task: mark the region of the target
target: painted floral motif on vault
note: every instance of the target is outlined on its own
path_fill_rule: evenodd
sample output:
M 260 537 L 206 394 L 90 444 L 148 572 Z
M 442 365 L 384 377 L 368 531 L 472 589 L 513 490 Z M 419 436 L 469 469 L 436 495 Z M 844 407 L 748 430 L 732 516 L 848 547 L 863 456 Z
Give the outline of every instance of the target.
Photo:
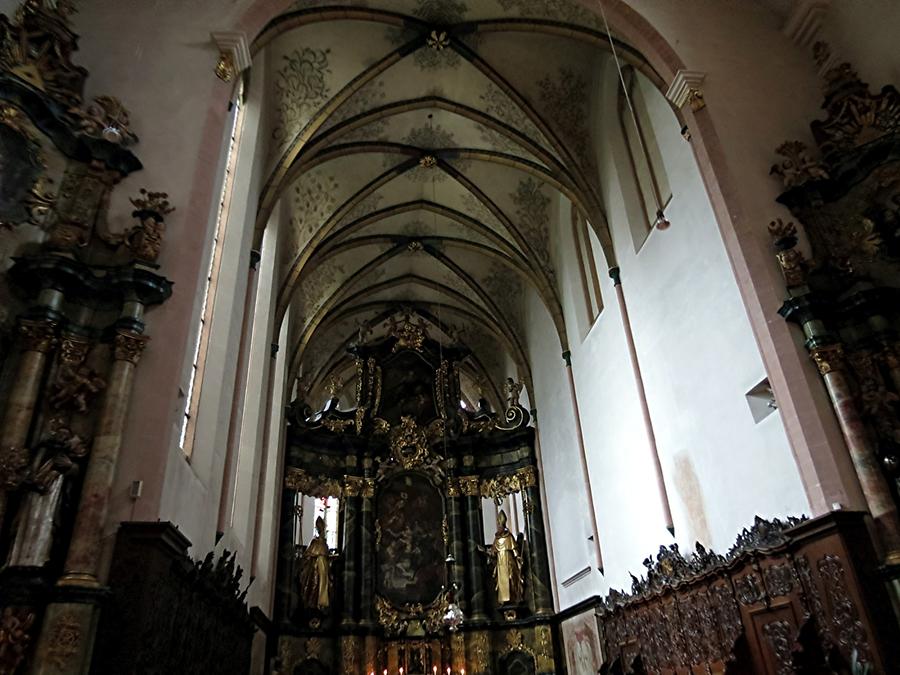
M 569 150 L 583 167 L 591 166 L 589 151 L 591 146 L 587 126 L 589 104 L 588 83 L 583 77 L 570 68 L 560 68 L 555 75 L 545 77 L 538 82 L 539 98 L 543 113 L 564 140 Z
M 552 269 L 549 237 L 550 217 L 549 212 L 550 198 L 544 193 L 542 183 L 531 177 L 519 181 L 516 191 L 509 195 L 515 206 L 515 218 L 521 232 L 539 258 L 539 262 L 546 270 L 552 274 Z
M 276 121 L 272 136 L 278 147 L 284 147 L 303 126 L 311 116 L 330 97 L 330 90 L 327 80 L 331 73 L 329 62 L 330 50 L 305 47 L 301 49 L 296 49 L 282 57 L 284 65 L 277 71 L 274 84 L 274 93 L 276 101 Z

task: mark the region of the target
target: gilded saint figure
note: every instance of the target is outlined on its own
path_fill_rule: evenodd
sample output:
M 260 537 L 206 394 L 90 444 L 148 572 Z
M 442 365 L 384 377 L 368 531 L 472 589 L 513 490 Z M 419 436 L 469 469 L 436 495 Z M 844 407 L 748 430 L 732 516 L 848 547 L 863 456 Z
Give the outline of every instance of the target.
M 319 516 L 315 522 L 316 534 L 302 554 L 300 568 L 300 594 L 303 605 L 307 608 L 327 612 L 330 605 L 331 584 L 330 579 L 330 554 L 326 541 L 324 520 Z
M 506 526 L 507 517 L 504 511 L 500 510 L 498 514 L 496 534 L 489 553 L 493 563 L 493 572 L 497 601 L 498 605 L 515 604 L 521 602 L 523 595 L 522 557 L 521 552 L 514 536 Z

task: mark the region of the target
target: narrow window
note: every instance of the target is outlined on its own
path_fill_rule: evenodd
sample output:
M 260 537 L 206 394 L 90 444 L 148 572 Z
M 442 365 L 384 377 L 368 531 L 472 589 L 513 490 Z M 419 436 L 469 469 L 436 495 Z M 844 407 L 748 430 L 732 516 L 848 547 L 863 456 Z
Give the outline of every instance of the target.
M 592 326 L 601 312 L 603 307 L 599 278 L 588 223 L 573 205 L 572 212 L 572 232 L 580 275 L 588 327 Z
M 185 401 L 179 444 L 186 456 L 191 457 L 196 426 L 196 415 L 198 407 L 210 335 L 209 329 L 221 262 L 225 225 L 227 221 L 231 199 L 235 166 L 243 116 L 242 87 L 240 87 L 232 105 L 232 123 L 225 165 L 225 173 L 218 206 L 206 277 L 203 284 L 202 299 L 199 321 L 193 352 L 191 371 Z
M 628 99 L 622 86 L 619 90 L 618 116 L 632 173 L 637 200 L 640 204 L 641 219 L 634 223 L 635 218 L 629 218 L 636 250 L 640 247 L 655 222 L 658 208 L 665 207 L 671 198 L 671 189 L 656 136 L 651 122 L 645 97 L 637 75 L 631 66 L 623 70 L 624 85 L 627 87 Z M 634 111 L 633 117 L 628 104 L 629 97 Z
M 326 544 L 329 549 L 337 549 L 338 543 L 338 533 L 340 502 L 339 498 L 335 497 L 323 497 L 316 500 L 315 516 L 312 522 L 317 522 L 320 516 L 325 523 L 325 532 Z

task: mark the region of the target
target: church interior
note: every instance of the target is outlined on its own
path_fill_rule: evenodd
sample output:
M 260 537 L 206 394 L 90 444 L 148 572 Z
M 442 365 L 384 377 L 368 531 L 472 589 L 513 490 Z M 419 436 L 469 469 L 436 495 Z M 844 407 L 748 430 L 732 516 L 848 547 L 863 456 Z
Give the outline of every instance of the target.
M 900 672 L 900 87 L 900 3 L 883 0 L 0 0 L 0 675 L 208 673 L 271 675 L 891 674 Z

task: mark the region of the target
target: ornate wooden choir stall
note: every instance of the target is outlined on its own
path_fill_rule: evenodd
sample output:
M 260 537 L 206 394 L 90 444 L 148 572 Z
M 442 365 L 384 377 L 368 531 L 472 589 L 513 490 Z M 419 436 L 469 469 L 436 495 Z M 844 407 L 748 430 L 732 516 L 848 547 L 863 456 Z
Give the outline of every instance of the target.
M 301 401 L 293 402 L 288 429 L 275 620 L 278 637 L 277 662 L 281 673 L 413 674 L 554 673 L 553 609 L 533 432 L 527 411 L 518 403 L 517 385 L 511 382 L 510 406 L 503 417 L 490 412 L 483 401 L 476 413 L 460 407 L 459 365 L 467 353 L 427 339 L 421 326 L 408 321 L 396 325 L 389 337 L 353 349 L 356 360 L 356 404 L 352 410 L 340 410 L 334 395 L 321 412 L 312 413 Z M 337 547 L 327 546 L 323 519 L 316 519 L 314 534 L 301 531 L 303 497 L 341 499 Z M 524 532 L 516 538 L 506 526 L 506 514 L 499 510 L 493 543 L 486 543 L 482 507 L 485 498 L 498 500 L 519 492 L 524 514 Z

